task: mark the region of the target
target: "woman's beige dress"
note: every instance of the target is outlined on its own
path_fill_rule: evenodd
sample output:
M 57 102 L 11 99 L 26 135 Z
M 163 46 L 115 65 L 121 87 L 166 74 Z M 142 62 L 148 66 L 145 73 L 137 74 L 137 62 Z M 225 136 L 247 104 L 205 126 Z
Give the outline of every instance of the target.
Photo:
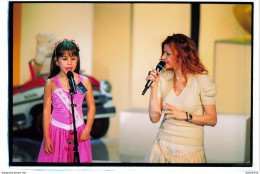
M 206 159 L 204 149 L 204 127 L 187 121 L 170 118 L 171 119 L 163 119 L 161 124 L 157 135 L 152 145 L 145 158 L 145 162 L 158 163 L 205 163 Z M 173 77 L 174 75 L 172 71 L 162 71 L 161 73 L 160 80 L 158 86 L 158 97 L 161 97 L 163 104 L 168 103 L 185 112 L 198 115 L 203 115 L 204 111 L 203 109 L 203 105 L 215 105 L 216 88 L 216 84 L 212 81 L 208 75 L 190 75 L 188 79 L 186 87 L 183 90 L 178 96 L 175 93 L 173 87 Z

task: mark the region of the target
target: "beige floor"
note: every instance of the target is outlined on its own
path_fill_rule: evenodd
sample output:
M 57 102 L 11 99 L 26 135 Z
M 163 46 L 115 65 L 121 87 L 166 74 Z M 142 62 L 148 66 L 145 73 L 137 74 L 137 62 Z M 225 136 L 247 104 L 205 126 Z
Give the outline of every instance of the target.
M 115 138 L 100 138 L 102 139 L 95 140 L 91 140 L 92 152 L 93 158 L 93 162 L 98 163 L 141 163 L 143 162 L 143 158 L 142 156 L 138 156 L 124 155 L 120 154 L 119 149 L 119 139 Z

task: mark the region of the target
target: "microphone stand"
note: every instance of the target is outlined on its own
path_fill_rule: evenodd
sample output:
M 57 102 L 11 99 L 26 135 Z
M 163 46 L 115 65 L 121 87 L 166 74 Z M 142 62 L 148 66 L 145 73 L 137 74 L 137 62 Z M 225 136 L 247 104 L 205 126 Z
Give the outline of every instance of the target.
M 72 111 L 73 121 L 73 125 L 74 131 L 70 133 L 73 134 L 74 134 L 74 146 L 73 150 L 74 152 L 74 163 L 80 163 L 80 161 L 78 149 L 78 145 L 77 134 L 75 122 L 74 106 L 77 106 L 73 104 L 73 91 L 74 90 L 70 89 L 71 103 Z M 73 142 L 69 141 L 68 142 L 69 144 L 73 143 Z

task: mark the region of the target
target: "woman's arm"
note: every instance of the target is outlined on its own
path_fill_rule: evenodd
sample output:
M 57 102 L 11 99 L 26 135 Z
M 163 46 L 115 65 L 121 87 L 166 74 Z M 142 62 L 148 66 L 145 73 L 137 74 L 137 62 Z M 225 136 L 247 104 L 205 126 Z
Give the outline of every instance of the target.
M 192 115 L 193 117 L 191 121 L 190 119 L 190 122 L 200 125 L 205 125 L 214 127 L 217 123 L 217 119 L 216 106 L 214 105 L 206 105 L 208 106 L 204 106 L 205 114 L 206 115 Z
M 198 125 L 202 125 L 215 126 L 217 123 L 217 119 L 216 106 L 214 105 L 204 105 L 205 115 L 198 115 L 192 114 L 192 119 L 188 121 Z M 186 112 L 181 111 L 175 107 L 167 103 L 163 106 L 164 109 L 168 109 L 168 111 L 163 111 L 163 113 L 167 114 L 169 114 L 165 116 L 166 120 L 168 118 L 175 118 L 181 120 L 185 120 L 187 119 Z
M 88 90 L 85 95 L 86 97 L 87 104 L 88 108 L 87 117 L 87 122 L 86 126 L 81 134 L 79 138 L 79 142 L 81 142 L 86 141 L 89 137 L 90 133 L 94 120 L 95 113 L 96 111 L 94 98 L 91 84 L 89 80 L 87 78 L 83 80 L 83 84 L 85 85 Z
M 146 79 L 148 82 L 148 80 L 152 80 L 153 82 L 151 86 L 150 93 L 149 109 L 149 113 L 150 119 L 153 123 L 160 121 L 161 116 L 162 102 L 162 98 L 157 96 L 158 84 L 159 82 L 160 72 L 158 72 L 154 69 L 153 69 Z
M 50 119 L 51 111 L 51 101 L 52 85 L 52 81 L 49 79 L 46 83 L 44 89 L 43 109 L 43 124 L 44 142 L 44 151 L 49 154 L 53 152 L 53 145 L 49 136 Z

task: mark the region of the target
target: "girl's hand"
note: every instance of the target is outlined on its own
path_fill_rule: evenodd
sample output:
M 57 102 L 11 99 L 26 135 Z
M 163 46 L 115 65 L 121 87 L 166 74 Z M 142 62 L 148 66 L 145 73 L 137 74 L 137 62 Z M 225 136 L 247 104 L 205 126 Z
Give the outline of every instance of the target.
M 165 119 L 172 118 L 178 119 L 181 120 L 186 120 L 186 113 L 182 111 L 181 111 L 175 107 L 168 103 L 165 103 L 165 105 L 163 105 L 163 109 L 162 113 L 166 114 L 165 115 Z
M 47 138 L 44 138 L 44 152 L 48 154 L 54 153 L 53 152 L 53 145 L 51 140 L 48 136 Z
M 154 69 L 151 69 L 153 70 L 149 72 L 147 78 L 146 76 L 146 81 L 150 80 L 154 81 L 153 82 L 151 86 L 152 89 L 153 87 L 158 85 L 160 74 L 160 72 L 158 72 Z
M 89 139 L 89 133 L 85 130 L 83 130 L 78 139 L 79 141 L 79 143 L 84 142 Z

